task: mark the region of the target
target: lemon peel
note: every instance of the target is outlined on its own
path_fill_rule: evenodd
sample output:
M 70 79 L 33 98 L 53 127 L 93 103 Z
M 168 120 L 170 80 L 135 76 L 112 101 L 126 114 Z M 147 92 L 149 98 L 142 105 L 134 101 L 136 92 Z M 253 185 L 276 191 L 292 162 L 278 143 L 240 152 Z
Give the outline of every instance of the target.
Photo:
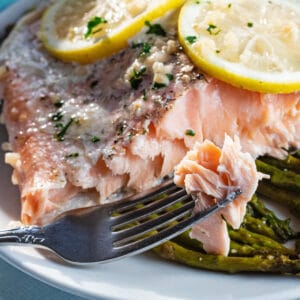
M 124 0 L 120 1 L 114 0 L 64 0 L 57 1 L 46 10 L 42 18 L 40 34 L 40 37 L 44 45 L 49 52 L 56 57 L 66 62 L 91 63 L 102 58 L 109 56 L 128 46 L 128 40 L 141 31 L 147 21 L 150 22 L 164 15 L 168 12 L 178 8 L 183 4 L 184 0 Z M 92 27 L 95 22 L 95 28 Z

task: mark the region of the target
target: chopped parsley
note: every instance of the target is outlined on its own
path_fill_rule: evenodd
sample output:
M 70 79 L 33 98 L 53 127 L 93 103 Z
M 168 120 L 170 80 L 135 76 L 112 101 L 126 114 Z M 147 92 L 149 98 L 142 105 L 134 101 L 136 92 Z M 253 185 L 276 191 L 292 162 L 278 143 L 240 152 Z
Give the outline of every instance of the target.
M 92 136 L 91 138 L 91 142 L 95 144 L 99 142 L 100 142 L 100 138 L 96 136 Z
M 64 105 L 64 101 L 62 100 L 58 100 L 58 101 L 54 103 L 54 105 L 56 108 L 60 108 Z
M 219 28 L 217 26 L 213 24 L 209 24 L 206 30 L 208 31 L 210 35 L 216 35 L 220 33 L 221 31 L 221 29 L 217 29 Z
M 252 22 L 248 22 L 247 25 L 249 28 L 253 27 L 253 23 Z
M 221 51 L 217 49 L 217 50 L 215 51 L 218 55 Z
M 153 86 L 153 90 L 156 90 L 166 87 L 166 84 L 162 83 L 154 82 Z
M 93 34 L 98 32 L 102 30 L 103 29 L 101 29 L 94 31 L 94 30 L 98 25 L 108 23 L 108 21 L 102 17 L 95 16 L 95 17 L 90 20 L 87 25 L 87 32 L 85 33 L 85 37 L 86 39 L 90 37 Z
M 152 25 L 149 21 L 145 21 L 145 24 L 148 28 L 148 32 L 147 30 L 146 34 L 152 34 L 165 37 L 166 36 L 166 32 L 162 27 L 160 24 L 154 24 Z
M 191 129 L 187 129 L 185 133 L 187 136 L 192 136 L 193 137 L 197 134 Z
M 141 48 L 140 55 L 141 56 L 145 56 L 149 54 L 152 48 L 151 44 L 150 44 L 146 42 L 144 43 L 140 43 L 134 44 L 133 43 L 132 48 L 136 49 L 134 48 Z
M 142 99 L 143 101 L 147 101 L 148 99 L 146 90 L 143 91 Z
M 58 112 L 53 115 L 52 114 L 51 120 L 54 122 L 60 122 L 58 121 L 62 120 L 63 116 L 64 116 L 62 112 L 60 111 L 58 111 Z
M 55 138 L 59 141 L 64 141 L 64 137 L 67 131 L 74 121 L 74 118 L 71 118 L 66 125 L 63 126 L 60 131 L 56 134 L 55 133 Z
M 75 152 L 77 153 L 72 153 L 65 156 L 66 159 L 72 158 L 76 158 L 79 157 L 79 153 Z
M 99 83 L 98 80 L 95 80 L 90 83 L 90 87 L 91 89 L 95 88 L 98 84 Z
M 166 75 L 170 82 L 171 81 L 174 79 L 174 75 L 170 73 L 166 74 Z
M 127 124 L 125 123 L 121 123 L 119 124 L 118 124 L 116 128 L 117 132 L 118 137 L 119 136 L 123 134 L 125 129 L 127 128 Z
M 185 39 L 191 44 L 193 44 L 197 41 L 197 37 L 195 36 L 187 36 Z
M 227 7 L 230 8 L 232 7 L 232 3 L 229 3 Z
M 129 82 L 130 80 L 131 87 L 135 90 L 137 90 L 142 82 L 143 80 L 142 76 L 144 75 L 147 70 L 146 67 L 144 67 L 139 71 L 138 72 L 135 68 L 133 71 L 133 74 L 130 79 Z

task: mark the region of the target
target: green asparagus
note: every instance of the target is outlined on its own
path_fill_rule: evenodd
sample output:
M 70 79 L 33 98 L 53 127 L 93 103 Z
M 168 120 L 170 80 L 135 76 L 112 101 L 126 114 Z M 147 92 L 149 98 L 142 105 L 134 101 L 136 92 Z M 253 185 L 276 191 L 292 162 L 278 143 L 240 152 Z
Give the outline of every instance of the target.
M 154 252 L 163 258 L 187 265 L 192 267 L 216 271 L 220 271 L 232 273 L 243 272 L 267 272 L 291 274 L 296 274 L 300 272 L 300 259 L 293 260 L 288 257 L 283 255 L 277 256 L 270 255 L 266 257 L 259 256 L 249 257 L 229 257 L 205 254 L 187 249 L 174 243 L 169 241 L 155 248 Z
M 245 244 L 247 244 L 251 246 L 256 249 L 265 248 L 276 253 L 281 254 L 295 256 L 297 255 L 294 250 L 287 248 L 280 243 L 266 236 L 264 236 L 260 234 L 254 233 L 246 229 L 241 227 L 240 229 L 236 230 L 230 229 L 229 227 L 229 233 L 231 240 Z
M 267 181 L 263 180 L 259 185 L 257 191 L 258 193 L 267 198 L 275 202 L 277 202 L 289 208 L 292 214 L 296 216 L 300 217 L 300 196 L 297 194 L 287 190 L 281 189 L 268 183 Z
M 261 200 L 255 195 L 249 203 L 248 207 L 249 207 L 251 207 L 254 211 L 253 215 L 255 214 L 257 218 L 258 218 L 265 222 L 268 226 L 272 228 L 278 237 L 280 242 L 285 242 L 289 240 L 295 238 L 296 234 L 292 229 L 290 226 L 290 221 L 289 219 L 285 220 L 280 220 L 272 211 L 265 207 L 265 203 Z M 247 207 L 247 211 L 250 211 L 249 210 Z
M 256 164 L 258 171 L 262 172 L 263 173 L 268 174 L 271 176 L 270 181 L 273 185 L 279 187 L 279 188 L 288 189 L 292 190 L 296 192 L 300 192 L 300 175 L 295 173 L 296 172 L 288 171 L 284 171 L 277 168 L 259 160 L 258 161 L 257 159 Z
M 270 157 L 266 157 L 260 158 L 261 161 L 273 166 L 274 166 L 282 170 L 289 170 L 298 173 L 300 173 L 300 159 L 291 155 L 288 155 L 286 159 L 282 160 L 280 160 Z

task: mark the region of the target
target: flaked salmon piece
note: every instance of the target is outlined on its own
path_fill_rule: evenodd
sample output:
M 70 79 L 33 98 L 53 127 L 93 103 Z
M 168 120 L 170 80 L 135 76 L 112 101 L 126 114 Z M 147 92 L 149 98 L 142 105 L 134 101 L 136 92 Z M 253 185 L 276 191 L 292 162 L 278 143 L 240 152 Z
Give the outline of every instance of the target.
M 262 177 L 261 173 L 257 172 L 255 163 L 250 154 L 242 152 L 240 142 L 237 136 L 233 140 L 226 134 L 222 149 L 206 139 L 203 143 L 196 143 L 183 159 L 175 168 L 175 173 L 174 182 L 181 187 L 185 188 L 187 192 L 195 196 L 196 200 L 196 210 L 200 211 L 207 208 L 233 191 L 240 189 L 243 193 L 230 204 L 213 216 L 194 226 L 191 232 L 191 237 L 196 239 L 202 242 L 205 251 L 219 255 L 228 255 L 230 247 L 230 241 L 225 220 L 234 228 L 238 228 L 241 224 L 245 215 L 247 202 L 250 201 L 257 188 L 258 182 Z
M 110 57 L 89 65 L 66 64 L 51 57 L 38 38 L 41 14 L 37 13 L 22 20 L 2 46 L 0 53 L 0 63 L 6 70 L 5 76 L 1 76 L 0 83 L 4 101 L 3 117 L 9 133 L 9 141 L 17 161 L 14 165 L 14 182 L 19 184 L 22 197 L 22 221 L 26 224 L 46 224 L 67 210 L 114 201 L 129 191 L 140 191 L 158 184 L 164 176 L 173 172 L 174 168 L 195 145 L 207 139 L 221 148 L 226 134 L 232 138 L 238 136 L 243 152 L 250 152 L 247 168 L 251 169 L 257 156 L 267 154 L 280 158 L 285 156 L 289 147 L 300 148 L 300 93 L 285 95 L 268 95 L 243 90 L 217 80 L 206 77 L 189 60 L 176 38 L 176 28 L 163 21 L 168 33 L 166 37 L 143 35 L 136 37 L 135 46 L 129 47 Z M 215 186 L 214 180 L 219 176 L 213 171 L 221 157 L 229 167 L 230 150 L 225 158 L 217 151 L 211 151 L 206 171 L 202 170 L 208 181 L 199 178 L 195 185 L 201 184 L 202 188 L 208 191 Z M 237 228 L 244 213 L 244 201 L 222 212 L 233 226 Z M 227 179 L 241 177 L 243 169 L 230 169 L 222 184 L 228 184 Z M 136 45 L 146 41 L 152 46 L 149 55 L 140 55 L 141 49 Z M 166 74 L 164 83 L 153 82 L 157 72 L 162 74 L 171 70 L 173 74 Z M 59 174 L 55 182 L 48 166 Z M 223 194 L 222 186 L 215 190 L 215 197 Z M 144 73 L 134 82 L 137 71 Z M 223 235 L 224 243 L 227 236 Z

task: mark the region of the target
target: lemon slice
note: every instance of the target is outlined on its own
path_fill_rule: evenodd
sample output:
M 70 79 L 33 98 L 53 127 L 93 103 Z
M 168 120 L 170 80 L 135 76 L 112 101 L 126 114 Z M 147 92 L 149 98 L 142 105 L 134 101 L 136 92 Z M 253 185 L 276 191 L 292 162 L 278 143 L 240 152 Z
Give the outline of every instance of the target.
M 81 63 L 89 63 L 112 54 L 120 50 L 128 45 L 127 41 L 144 27 L 146 21 L 151 21 L 162 16 L 171 10 L 178 8 L 183 4 L 184 0 L 61 0 L 56 2 L 46 10 L 43 16 L 40 34 L 41 39 L 45 47 L 55 56 L 65 61 L 75 61 Z
M 182 7 L 179 18 L 179 40 L 194 63 L 205 72 L 212 76 L 242 88 L 261 92 L 276 93 L 288 93 L 300 90 L 300 2 L 295 0 L 210 0 L 190 0 Z

